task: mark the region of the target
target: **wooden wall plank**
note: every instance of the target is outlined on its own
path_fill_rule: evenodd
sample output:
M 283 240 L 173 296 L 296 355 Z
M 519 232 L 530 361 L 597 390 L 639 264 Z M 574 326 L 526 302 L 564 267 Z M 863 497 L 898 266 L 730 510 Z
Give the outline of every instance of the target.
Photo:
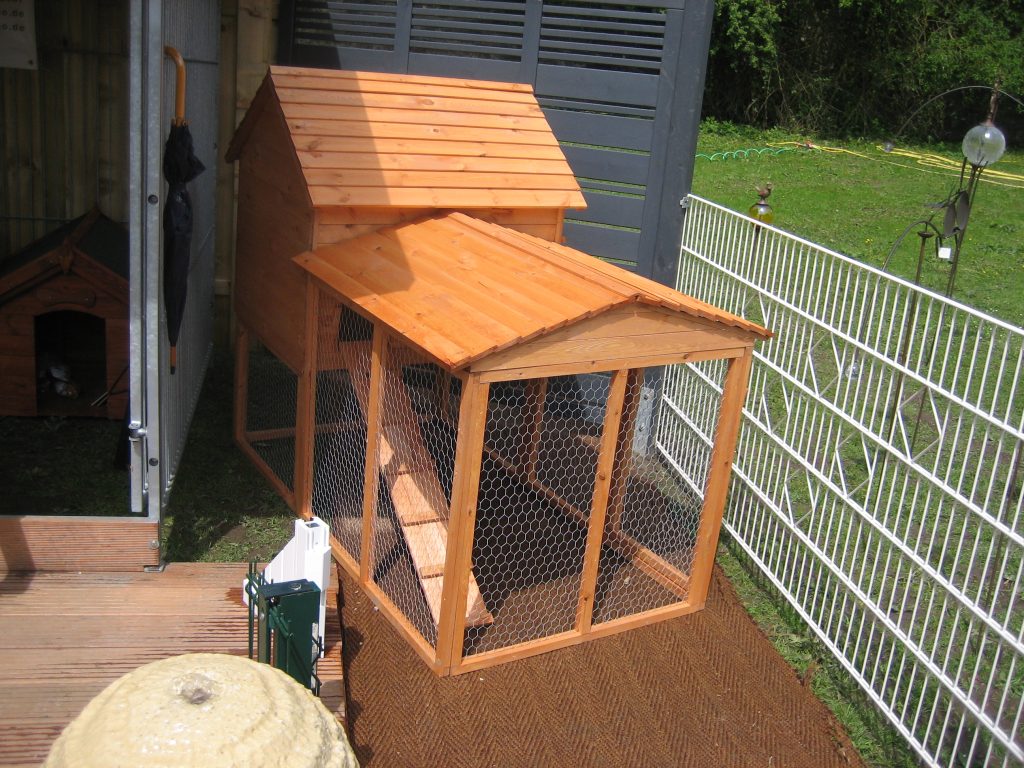
M 305 282 L 303 273 L 291 262 L 291 258 L 311 247 L 314 221 L 297 160 L 279 149 L 288 139 L 282 123 L 273 117 L 269 110 L 254 128 L 240 162 L 235 281 L 235 306 L 238 319 L 278 357 L 296 371 L 301 368 L 305 319 Z
M 120 519 L 115 518 L 21 517 L 0 517 L 0 571 L 124 571 L 141 570 L 146 566 L 158 564 L 159 552 L 152 544 L 159 536 L 157 523 L 128 518 Z

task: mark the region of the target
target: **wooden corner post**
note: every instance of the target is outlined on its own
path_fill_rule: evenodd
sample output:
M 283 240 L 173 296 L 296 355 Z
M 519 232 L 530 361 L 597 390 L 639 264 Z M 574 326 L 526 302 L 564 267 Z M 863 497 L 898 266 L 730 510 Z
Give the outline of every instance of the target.
M 378 449 L 380 438 L 380 418 L 383 383 L 383 370 L 387 347 L 387 335 L 381 324 L 374 322 L 366 411 L 367 433 L 365 455 L 363 488 L 362 523 L 360 542 L 359 581 L 363 584 L 369 583 L 371 570 L 373 566 L 372 555 L 373 516 L 375 512 L 379 478 L 378 463 Z M 360 375 L 354 369 L 350 375 Z
M 234 408 L 233 429 L 235 442 L 241 447 L 245 444 L 245 436 L 248 414 L 248 400 L 249 354 L 250 338 L 248 329 L 242 324 L 238 322 L 235 344 Z
M 489 384 L 480 380 L 479 374 L 471 374 L 464 383 L 460 408 L 454 471 L 436 652 L 437 656 L 436 672 L 448 675 L 461 659 L 463 638 L 465 630 L 469 574 L 472 567 L 472 552 L 481 466 L 489 396 Z
M 749 346 L 743 354 L 730 360 L 726 374 L 710 463 L 689 585 L 688 602 L 694 606 L 702 606 L 706 601 L 731 474 L 732 466 L 751 369 L 753 349 Z
M 314 466 L 316 395 L 316 384 L 318 365 L 319 290 L 312 276 L 306 275 L 306 308 L 303 362 L 299 375 L 296 412 L 294 489 L 295 493 L 295 511 L 301 518 L 309 520 L 312 516 L 312 493 Z
M 610 385 L 594 484 L 591 510 L 588 522 L 588 528 L 577 609 L 576 630 L 582 634 L 591 630 L 601 548 L 619 436 L 629 372 L 628 370 L 618 370 L 613 375 Z

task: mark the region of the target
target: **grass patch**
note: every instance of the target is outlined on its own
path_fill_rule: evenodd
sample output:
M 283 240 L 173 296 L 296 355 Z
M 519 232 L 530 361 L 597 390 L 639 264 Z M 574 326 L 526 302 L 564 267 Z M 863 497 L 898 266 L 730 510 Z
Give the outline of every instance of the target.
M 0 463 L 0 486 L 3 490 L 0 513 L 18 515 L 128 515 L 130 510 L 128 471 L 115 467 L 115 456 L 121 432 L 121 422 L 92 418 L 48 417 L 44 418 L 1 417 L 0 422 L 0 444 L 4 445 L 7 460 Z
M 185 449 L 165 513 L 163 530 L 165 559 L 169 561 L 222 561 L 270 560 L 291 537 L 295 515 L 234 444 L 232 433 L 233 405 L 233 368 L 230 354 L 217 354 L 210 366 Z
M 879 268 L 893 244 L 909 224 L 934 212 L 928 206 L 944 199 L 957 182 L 958 172 L 920 165 L 910 158 L 883 153 L 876 142 L 823 143 L 837 152 L 798 148 L 808 137 L 777 131 L 762 131 L 706 120 L 699 138 L 693 185 L 696 194 L 744 213 L 757 199 L 754 186 L 770 181 L 775 185 L 769 201 L 775 211 L 775 226 Z M 954 298 L 1019 326 L 1024 323 L 1024 201 L 1024 154 L 1011 151 L 984 176 L 977 192 L 961 256 Z M 889 271 L 912 280 L 917 264 L 918 238 L 911 234 L 893 258 Z M 950 265 L 931 255 L 925 258 L 922 285 L 944 293 Z M 959 165 L 962 158 L 958 145 L 900 147 L 921 154 L 936 154 Z M 769 145 L 788 149 L 780 154 L 736 151 L 763 148 Z M 1013 173 L 1021 179 L 996 179 L 995 172 Z

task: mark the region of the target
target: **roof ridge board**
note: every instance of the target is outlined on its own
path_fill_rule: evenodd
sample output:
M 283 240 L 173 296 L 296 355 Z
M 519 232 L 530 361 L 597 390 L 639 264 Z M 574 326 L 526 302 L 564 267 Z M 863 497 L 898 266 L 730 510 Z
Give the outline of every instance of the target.
M 488 332 L 478 330 L 483 323 L 472 325 L 471 321 L 478 319 L 474 310 L 454 297 L 448 297 L 436 291 L 413 293 L 412 283 L 397 289 L 389 285 L 382 275 L 384 271 L 408 275 L 395 264 L 366 246 L 366 242 L 374 237 L 375 232 L 342 243 L 322 247 L 326 253 L 349 252 L 360 255 L 360 272 L 344 272 L 351 278 L 365 287 L 381 295 L 396 295 L 403 293 L 408 296 L 408 300 L 435 305 L 434 315 L 418 315 L 425 326 L 459 346 L 469 354 L 492 349 L 496 346 L 494 336 L 500 337 L 510 334 L 517 335 L 513 329 L 490 319 Z M 458 337 L 450 332 L 455 318 L 462 321 L 458 328 Z M 432 318 L 446 318 L 446 322 L 439 323 L 428 321 Z M 376 268 L 372 270 L 365 269 L 373 259 L 376 263 Z
M 269 71 L 273 74 L 318 76 L 373 81 L 384 81 L 446 85 L 459 84 L 464 87 L 475 87 L 533 93 L 533 86 L 527 83 L 510 82 L 423 75 L 399 74 L 354 70 L 298 67 L 283 65 L 269 65 Z
M 458 361 L 466 357 L 467 351 L 406 312 L 400 305 L 379 294 L 317 255 L 317 251 L 330 246 L 324 246 L 314 251 L 308 251 L 293 257 L 293 261 L 319 281 L 328 290 L 347 302 L 351 303 L 398 333 L 411 344 L 450 369 L 459 367 Z M 437 337 L 429 350 L 419 343 L 412 341 L 413 337 Z M 346 285 L 346 289 L 339 288 L 339 283 Z M 447 348 L 443 353 L 440 348 Z
M 548 259 L 539 258 L 539 254 L 533 250 L 494 236 L 496 231 L 515 231 L 505 227 L 478 219 L 460 212 L 454 212 L 438 220 L 446 225 L 452 222 L 469 226 L 461 231 L 488 242 L 493 247 L 496 240 L 504 250 L 516 252 L 535 258 L 540 265 L 548 268 L 547 276 L 557 279 L 565 270 L 560 270 L 558 264 Z M 611 301 L 597 304 L 582 302 L 576 298 L 592 299 L 594 295 L 592 290 L 578 290 L 574 296 L 570 297 L 545 284 L 541 286 L 547 291 L 555 295 L 562 301 L 569 301 L 586 310 L 595 309 L 600 312 L 618 302 L 619 294 L 614 294 Z M 508 262 L 503 260 L 492 262 L 497 268 L 507 269 Z M 472 222 L 484 225 L 483 227 L 472 226 Z M 517 277 L 513 272 L 510 277 Z
M 428 226 L 435 220 L 427 219 L 381 230 L 389 238 L 400 235 L 400 231 L 409 227 L 422 231 L 425 236 L 423 242 L 416 244 L 423 256 L 420 262 L 432 272 L 441 276 L 443 282 L 491 301 L 500 301 L 504 311 L 528 321 L 526 326 L 534 326 L 533 330 L 514 329 L 521 335 L 534 333 L 538 315 L 545 313 L 554 320 L 545 319 L 540 321 L 540 327 L 547 327 L 562 320 L 562 315 L 548 310 L 547 305 L 529 298 L 525 293 L 510 291 L 491 276 L 476 269 L 472 276 L 476 283 L 461 279 L 450 264 L 447 269 L 445 263 L 458 259 L 445 251 L 443 242 L 438 242 L 444 235 L 444 231 Z

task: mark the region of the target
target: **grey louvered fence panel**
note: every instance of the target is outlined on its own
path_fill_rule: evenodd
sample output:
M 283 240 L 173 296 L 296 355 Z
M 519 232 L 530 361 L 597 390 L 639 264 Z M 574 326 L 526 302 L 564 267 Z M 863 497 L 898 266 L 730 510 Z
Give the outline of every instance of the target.
M 576 3 L 535 0 L 449 0 L 445 2 L 420 2 L 416 0 L 364 0 L 357 2 L 286 0 L 281 4 L 278 61 L 285 64 L 498 80 L 530 83 L 582 186 L 589 208 L 567 213 L 565 231 L 567 243 L 668 284 L 674 283 L 681 214 L 678 203 L 689 191 L 713 5 L 708 1 Z

